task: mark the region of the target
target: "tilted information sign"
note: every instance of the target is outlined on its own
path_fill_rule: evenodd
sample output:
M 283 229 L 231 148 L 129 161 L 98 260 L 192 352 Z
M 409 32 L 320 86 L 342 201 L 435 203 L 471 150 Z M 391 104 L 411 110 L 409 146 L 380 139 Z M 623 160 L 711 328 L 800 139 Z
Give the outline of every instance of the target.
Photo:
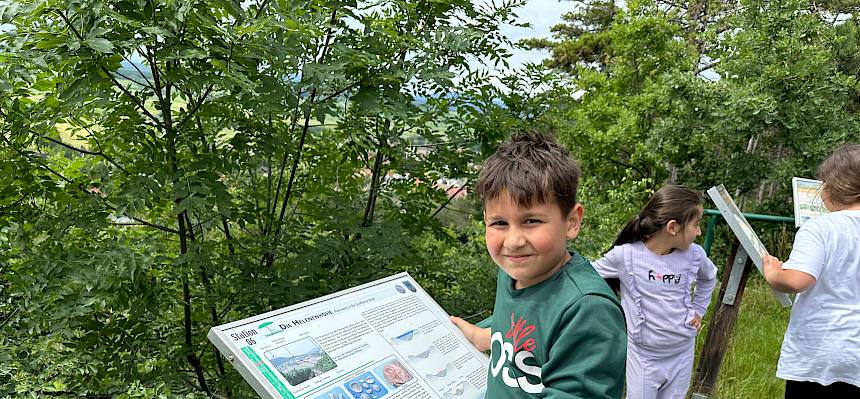
M 212 328 L 207 337 L 239 372 L 261 397 L 269 399 L 479 399 L 484 397 L 489 359 L 475 348 L 448 319 L 447 313 L 405 272 L 353 288 L 295 305 Z
M 757 235 L 724 186 L 721 184 L 706 191 L 719 210 L 729 226 L 755 265 L 759 272 L 763 272 L 763 256 L 769 253 Z M 773 290 L 774 295 L 781 304 L 786 307 L 792 304 L 790 297 L 786 294 Z
M 792 182 L 794 208 L 795 226 L 799 227 L 809 219 L 829 212 L 824 205 L 820 194 L 821 192 L 822 182 L 817 180 L 793 177 Z

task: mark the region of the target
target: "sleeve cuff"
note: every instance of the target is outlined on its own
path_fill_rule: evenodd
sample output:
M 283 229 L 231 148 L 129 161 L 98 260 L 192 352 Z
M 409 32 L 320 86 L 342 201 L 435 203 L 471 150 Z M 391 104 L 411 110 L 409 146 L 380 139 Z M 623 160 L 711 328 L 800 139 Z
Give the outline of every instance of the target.
M 491 327 L 492 321 L 492 315 L 474 324 L 478 327 L 483 328 L 487 328 Z

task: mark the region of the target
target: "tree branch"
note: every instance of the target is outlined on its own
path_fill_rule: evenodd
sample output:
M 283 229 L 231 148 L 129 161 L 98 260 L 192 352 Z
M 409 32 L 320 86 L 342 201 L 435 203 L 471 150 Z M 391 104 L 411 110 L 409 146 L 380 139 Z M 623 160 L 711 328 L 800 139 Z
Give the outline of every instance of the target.
M 426 144 L 422 144 L 406 145 L 405 148 L 431 148 L 443 146 L 458 145 L 468 144 L 476 142 L 474 140 L 463 140 L 465 141 L 447 142 L 443 142 Z
M 14 308 L 13 311 L 3 318 L 2 322 L 0 322 L 0 328 L 4 327 L 19 310 L 19 308 Z
M 165 115 L 166 102 L 162 90 L 163 86 L 161 80 L 162 73 L 158 66 L 154 57 L 154 52 L 148 47 L 144 47 L 143 57 L 146 58 L 153 76 L 154 85 L 153 90 L 160 105 L 162 116 Z M 168 108 L 166 112 L 171 112 Z M 164 128 L 163 124 L 160 125 Z
M 123 166 L 118 163 L 111 157 L 102 151 L 100 144 L 93 133 L 82 123 L 78 119 L 71 115 L 70 118 L 81 128 L 85 130 L 96 143 L 99 148 L 99 151 L 91 151 L 76 147 L 45 135 L 39 135 L 34 132 L 30 131 L 42 139 L 52 142 L 66 148 L 86 155 L 100 156 L 127 175 L 131 175 Z
M 215 393 L 207 391 L 197 383 L 191 379 L 185 378 L 187 383 L 191 386 L 198 390 L 207 392 L 209 394 L 210 398 L 217 399 L 228 399 L 228 397 Z
M 385 155 L 384 153 L 388 146 L 388 139 L 390 132 L 390 127 L 391 121 L 385 118 L 381 131 L 379 131 L 378 144 L 371 177 L 371 183 L 363 219 L 361 226 L 366 227 L 370 227 L 372 223 L 375 210 L 376 201 L 378 197 L 378 193 L 380 189 L 380 181 L 382 178 L 382 166 L 384 162 Z
M 336 97 L 349 90 L 359 85 L 362 82 L 355 82 L 329 95 L 314 102 L 314 105 L 321 103 L 324 103 L 329 100 Z
M 38 133 L 30 129 L 26 129 L 33 135 L 41 139 L 49 141 L 69 149 L 83 154 L 103 157 L 110 163 L 122 171 L 127 175 L 131 174 L 109 156 L 102 151 L 100 144 L 92 131 L 76 118 L 70 114 L 70 118 L 77 123 L 79 127 L 85 130 L 96 143 L 99 148 L 99 152 L 95 152 L 78 148 L 56 139 Z M 0 109 L 0 116 L 5 118 L 8 116 Z
M 317 91 L 315 86 L 311 91 L 308 101 L 306 102 L 309 106 L 306 112 L 303 130 L 293 163 L 288 183 L 274 235 L 277 239 L 280 233 L 280 224 L 283 220 L 295 178 L 295 174 L 299 163 L 300 157 L 308 131 L 311 113 Z M 338 8 L 334 7 L 331 12 L 330 22 L 319 56 L 319 62 L 323 61 L 327 52 L 332 39 L 334 22 L 335 22 Z M 277 206 L 279 192 L 287 155 L 286 150 L 282 160 L 278 188 L 273 202 L 272 217 L 272 222 L 274 225 L 274 211 Z M 271 266 L 274 260 L 273 254 L 267 253 L 264 257 L 266 266 Z M 297 120 L 299 105 L 297 103 L 295 116 L 291 124 L 291 133 Z M 264 234 L 268 234 L 268 229 L 265 229 Z
M 444 203 L 431 215 L 431 219 L 435 217 L 442 209 L 446 208 L 446 206 L 452 202 L 454 198 L 458 195 L 470 184 L 470 180 L 467 180 L 455 193 L 449 196 L 445 203 Z
M 183 119 L 179 121 L 176 125 L 177 130 L 182 128 L 196 113 L 199 108 L 203 103 L 214 87 L 214 82 L 207 87 L 205 91 L 194 104 L 192 108 L 188 112 Z
M 127 175 L 132 175 L 128 171 L 111 157 L 106 154 L 103 150 L 101 145 L 98 139 L 94 133 L 86 126 L 79 120 L 75 116 L 69 115 L 82 128 L 88 133 L 90 138 L 95 142 L 99 150 L 98 153 L 110 163 L 115 166 L 122 171 Z
M 280 222 L 282 222 L 288 205 L 300 160 L 300 158 L 309 129 L 310 109 L 305 116 L 305 120 L 299 144 L 296 150 L 296 154 L 293 161 L 288 182 L 277 223 L 274 233 L 275 243 L 279 237 L 281 230 L 281 226 Z M 270 267 L 274 261 L 274 256 L 273 252 L 268 252 L 265 257 L 265 261 L 266 267 Z M 316 88 L 312 88 L 310 95 L 309 102 L 313 102 L 316 92 Z M 275 198 L 275 206 L 277 206 L 277 198 Z
M 138 68 L 137 64 L 129 60 L 123 52 L 121 55 L 126 61 L 127 62 L 132 65 L 135 70 L 140 74 L 147 83 L 147 85 L 150 89 L 155 90 L 153 85 L 142 71 Z
M 215 83 L 211 83 L 195 103 L 189 110 L 185 117 L 175 125 L 177 130 L 182 128 L 186 122 L 192 118 L 203 103 L 208 95 L 210 94 L 214 87 Z M 235 41 L 231 41 L 227 59 L 227 72 L 229 72 L 234 49 Z M 181 35 L 184 35 L 185 20 L 183 22 Z M 233 24 L 234 28 L 238 24 L 239 20 L 237 19 Z M 192 99 L 189 95 L 189 101 Z
M 155 224 L 132 216 L 131 219 L 136 221 L 143 225 L 157 229 L 166 232 L 175 234 L 179 234 L 179 231 L 168 227 Z M 115 211 L 116 208 L 108 204 L 109 208 Z
M 699 75 L 700 73 L 708 70 L 712 68 L 720 63 L 720 60 L 716 60 L 708 64 L 701 66 L 695 70 L 695 75 Z
M 0 206 L 0 214 L 4 214 L 10 209 L 17 206 L 25 200 L 30 196 L 29 194 L 25 194 L 25 195 L 16 201 L 8 205 L 4 206 Z
M 43 169 L 56 176 L 68 184 L 79 188 L 80 190 L 89 194 L 86 190 L 78 186 L 72 181 L 50 167 L 37 160 L 32 160 L 20 151 L 19 149 L 15 148 L 15 151 L 22 157 L 30 161 L 39 166 Z M 132 219 L 144 225 L 163 231 L 175 234 L 179 233 L 178 231 L 165 226 L 158 225 L 135 217 L 129 217 Z M 101 200 L 102 204 L 112 210 L 116 211 L 116 207 L 109 203 L 105 198 L 97 197 Z M 9 140 L 4 136 L 0 136 L 10 147 L 14 148 Z
M 607 158 L 608 161 L 617 165 L 621 166 L 625 168 L 634 170 L 640 174 L 640 176 L 646 177 L 650 174 L 645 171 L 630 164 L 627 164 L 611 158 Z
M 211 397 L 212 393 L 208 387 L 204 373 L 199 359 L 193 351 L 192 332 L 191 309 L 191 304 L 190 289 L 187 277 L 183 281 L 183 304 L 184 318 L 183 320 L 186 351 L 187 351 L 186 358 L 194 369 L 199 386 L 198 389 L 204 391 Z
M 75 392 L 63 391 L 54 391 L 56 392 L 48 391 L 38 391 L 38 395 L 39 394 L 47 396 L 60 397 L 72 397 L 92 399 L 112 399 L 115 395 L 107 394 L 81 395 Z
M 75 147 L 71 145 L 56 139 L 43 135 L 38 135 L 39 138 L 44 140 L 49 141 L 71 150 L 87 155 L 99 156 L 103 155 L 99 152 L 90 151 Z
M 160 125 L 160 121 L 146 109 L 143 103 L 114 78 L 113 74 L 103 65 L 99 61 L 99 67 L 117 88 L 118 88 L 135 103 L 141 112 L 152 120 L 158 125 Z M 71 23 L 65 13 L 58 9 L 57 12 L 76 36 L 79 41 L 84 41 L 82 36 Z
M 266 236 L 275 223 L 275 213 L 277 209 L 277 204 L 283 182 L 283 178 L 287 160 L 289 155 L 289 151 L 285 149 L 280 164 L 278 172 L 278 179 L 273 198 L 270 194 L 267 199 L 267 214 L 269 214 L 268 220 L 269 225 L 264 225 L 262 233 Z M 290 123 L 288 131 L 291 135 L 296 126 L 301 106 L 300 102 L 297 101 Z M 271 193 L 271 172 L 270 170 L 268 183 L 269 191 Z M 269 118 L 269 129 L 273 128 L 271 118 Z M 271 199 L 271 210 L 269 210 L 269 203 Z M 298 97 L 301 98 L 301 90 Z
M 118 75 L 124 79 L 128 80 L 140 86 L 145 87 L 147 86 L 117 71 L 113 72 Z

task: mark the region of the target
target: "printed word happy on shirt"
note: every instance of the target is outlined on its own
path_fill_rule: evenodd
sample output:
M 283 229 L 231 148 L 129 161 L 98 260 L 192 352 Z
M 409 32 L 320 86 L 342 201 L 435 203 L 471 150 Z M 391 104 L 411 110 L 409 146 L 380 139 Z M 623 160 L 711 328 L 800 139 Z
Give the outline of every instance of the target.
M 654 281 L 661 282 L 667 284 L 678 284 L 681 282 L 682 274 L 661 274 L 657 273 L 651 268 L 648 272 L 648 281 Z

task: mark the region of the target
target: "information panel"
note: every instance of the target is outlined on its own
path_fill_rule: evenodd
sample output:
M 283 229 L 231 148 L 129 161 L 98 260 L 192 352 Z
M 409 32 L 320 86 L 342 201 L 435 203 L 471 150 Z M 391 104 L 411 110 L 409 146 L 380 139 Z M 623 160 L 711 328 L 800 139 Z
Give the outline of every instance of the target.
M 747 220 L 723 185 L 721 185 L 710 188 L 707 193 L 720 211 L 723 217 L 758 270 L 763 272 L 763 256 L 769 253 Z M 792 302 L 788 294 L 783 293 L 773 290 L 773 293 L 777 300 L 785 307 L 790 306 Z
M 387 278 L 292 306 L 212 328 L 207 337 L 263 398 L 352 399 L 478 399 L 484 397 L 489 360 L 486 355 L 476 350 L 449 320 L 445 311 L 405 272 Z
M 824 205 L 820 194 L 822 185 L 821 181 L 817 180 L 793 177 L 792 181 L 795 223 L 796 227 L 800 227 L 803 223 L 812 218 L 828 212 Z

